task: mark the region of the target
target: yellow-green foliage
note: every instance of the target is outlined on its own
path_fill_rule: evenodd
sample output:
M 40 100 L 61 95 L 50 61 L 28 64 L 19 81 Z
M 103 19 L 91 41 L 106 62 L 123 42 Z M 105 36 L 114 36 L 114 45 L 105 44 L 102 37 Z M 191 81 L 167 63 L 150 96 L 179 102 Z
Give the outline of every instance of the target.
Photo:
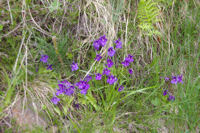
M 158 17 L 159 13 L 159 10 L 157 6 L 158 3 L 154 1 L 150 0 L 140 0 L 139 4 L 138 5 L 138 13 L 137 17 L 139 21 L 139 25 L 138 25 L 140 29 L 141 29 L 143 33 L 150 36 L 154 34 L 160 34 L 159 31 L 156 30 L 153 25 L 154 24 L 159 21 Z

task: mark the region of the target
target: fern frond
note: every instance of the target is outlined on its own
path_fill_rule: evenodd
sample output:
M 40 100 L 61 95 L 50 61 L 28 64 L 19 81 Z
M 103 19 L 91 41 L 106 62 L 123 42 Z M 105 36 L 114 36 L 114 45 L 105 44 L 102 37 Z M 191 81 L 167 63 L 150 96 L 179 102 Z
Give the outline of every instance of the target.
M 142 31 L 144 34 L 148 35 L 152 36 L 151 35 L 155 34 L 159 35 L 160 34 L 159 31 L 156 30 L 153 25 L 157 22 L 161 20 L 158 19 L 159 11 L 159 10 L 157 6 L 158 3 L 155 2 L 151 0 L 140 0 L 139 4 L 138 5 L 138 13 L 137 17 L 139 21 L 139 25 L 138 26 Z

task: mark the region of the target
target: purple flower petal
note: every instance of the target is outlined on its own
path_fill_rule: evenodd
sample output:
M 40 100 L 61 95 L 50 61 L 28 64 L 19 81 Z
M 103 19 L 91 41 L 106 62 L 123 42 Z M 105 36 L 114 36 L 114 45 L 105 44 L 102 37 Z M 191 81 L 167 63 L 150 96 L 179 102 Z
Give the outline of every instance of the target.
M 99 40 L 95 40 L 93 44 L 93 47 L 97 50 L 99 50 L 100 46 L 99 42 L 100 44 Z
M 178 77 L 177 75 L 177 82 L 179 83 L 183 83 L 182 76 L 183 75 L 179 75 Z
M 75 87 L 73 86 L 68 87 L 70 88 L 65 89 L 65 95 L 68 95 L 69 96 L 73 94 L 74 92 Z
M 130 69 L 128 70 L 129 74 L 133 74 L 133 69 Z
M 173 84 L 177 84 L 178 80 L 177 82 L 177 77 L 176 76 L 172 76 L 171 84 L 172 83 Z
M 128 57 L 127 57 L 124 59 L 130 62 L 133 62 L 134 61 L 133 56 L 129 54 Z
M 125 87 L 121 85 L 118 89 L 118 92 L 122 91 L 124 88 Z
M 47 65 L 47 70 L 52 70 L 52 65 Z
M 115 76 L 111 75 L 109 77 L 108 75 L 107 83 L 111 84 L 110 85 L 114 84 L 117 80 L 117 78 Z
M 71 64 L 71 70 L 74 71 L 78 70 L 78 64 L 74 62 Z
M 129 62 L 130 61 L 126 60 L 121 63 L 121 64 L 125 67 L 129 66 Z
M 103 57 L 99 54 L 97 54 L 95 59 L 96 61 L 100 61 L 102 58 Z
M 170 79 L 171 78 L 165 77 L 165 81 L 169 81 Z
M 122 47 L 122 41 L 121 43 L 120 39 L 119 39 L 115 41 L 116 45 L 116 48 L 121 49 Z
M 88 81 L 92 80 L 92 76 L 88 75 L 87 75 L 84 80 L 87 82 L 90 82 Z
M 105 35 L 104 35 L 100 37 L 99 40 L 99 44 L 103 47 L 106 45 L 107 41 L 107 39 Z
M 48 61 L 48 55 L 41 55 L 40 61 L 44 63 L 47 63 Z
M 102 79 L 102 75 L 99 73 L 97 73 L 95 79 L 97 80 L 101 80 Z
M 175 97 L 171 95 L 169 95 L 168 100 L 169 101 L 174 101 L 175 99 Z
M 112 57 L 113 55 L 114 57 L 115 51 L 113 47 L 112 47 L 111 46 L 108 50 L 108 56 Z
M 107 64 L 106 64 L 109 68 L 113 66 L 114 64 L 111 59 L 108 58 L 107 60 Z
M 167 95 L 168 94 L 168 90 L 164 90 L 163 92 L 163 96 Z
M 57 103 L 61 100 L 60 99 L 54 96 L 51 100 L 51 102 L 55 103 L 53 104 L 59 104 Z
M 110 74 L 110 70 L 107 68 L 104 69 L 102 74 L 105 75 L 109 76 Z

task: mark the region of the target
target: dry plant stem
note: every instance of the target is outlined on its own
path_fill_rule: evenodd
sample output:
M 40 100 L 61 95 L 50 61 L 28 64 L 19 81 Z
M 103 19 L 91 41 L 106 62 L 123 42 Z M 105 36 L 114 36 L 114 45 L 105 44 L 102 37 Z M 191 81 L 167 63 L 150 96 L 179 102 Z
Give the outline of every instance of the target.
M 46 35 L 52 37 L 52 35 L 48 32 L 44 30 L 37 24 L 32 15 L 29 7 L 28 8 L 29 14 L 31 18 L 31 19 L 36 26 L 37 28 L 36 29 Z
M 20 22 L 15 28 L 6 34 L 3 35 L 2 38 L 5 37 L 6 37 L 17 30 L 19 27 L 20 29 L 20 25 L 21 26 L 23 22 Z
M 59 29 L 59 33 L 58 31 L 59 35 L 62 29 L 62 26 L 63 22 L 66 12 L 66 4 L 65 0 L 63 1 L 64 9 L 64 13 L 62 17 L 61 24 Z
M 8 7 L 10 14 L 11 23 L 13 26 L 13 19 L 11 10 L 9 2 L 9 0 L 7 0 Z
M 56 41 L 56 37 L 54 36 L 53 35 L 52 39 L 55 51 L 58 57 L 58 59 L 60 62 L 62 66 L 63 68 L 64 66 L 64 64 L 58 50 Z

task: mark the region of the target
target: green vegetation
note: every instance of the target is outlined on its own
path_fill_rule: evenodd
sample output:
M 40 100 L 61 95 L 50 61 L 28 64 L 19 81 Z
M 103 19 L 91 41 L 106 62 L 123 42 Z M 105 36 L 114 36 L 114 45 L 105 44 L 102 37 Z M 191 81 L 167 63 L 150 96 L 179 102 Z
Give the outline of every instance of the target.
M 200 2 L 196 0 L 108 0 L 6 0 L 0 0 L 0 117 L 0 132 L 31 132 L 35 133 L 52 132 L 79 132 L 83 133 L 104 132 L 117 132 L 121 133 L 132 132 L 200 132 L 200 38 Z M 92 43 L 104 34 L 108 40 L 106 46 L 102 48 L 100 52 L 104 59 L 106 57 L 108 48 L 115 45 L 114 41 L 120 38 L 122 43 L 122 49 L 116 50 L 114 61 L 115 66 L 111 68 L 111 72 L 118 77 L 118 84 L 111 85 L 107 84 L 106 77 L 102 77 L 101 81 L 95 80 L 95 73 L 101 73 L 106 63 L 105 59 L 99 62 L 95 62 L 96 52 Z M 58 97 L 62 100 L 56 105 L 50 101 L 55 94 L 58 82 L 65 79 L 75 84 L 85 77 L 88 73 L 94 78 L 86 95 L 80 94 L 77 88 L 72 96 L 62 95 Z M 131 76 L 125 67 L 121 67 L 121 63 L 128 54 L 134 55 L 134 61 L 129 67 L 133 69 L 133 73 Z M 46 64 L 40 61 L 41 55 L 48 55 L 48 65 L 52 65 L 53 70 L 46 70 Z M 171 84 L 172 76 L 183 75 L 183 83 Z M 175 96 L 175 100 L 169 101 L 168 95 L 163 96 L 163 90 L 168 90 L 169 95 Z M 78 65 L 78 70 L 72 72 L 70 66 L 74 60 Z M 124 84 L 124 90 L 117 92 L 118 85 Z M 169 81 L 165 81 L 165 77 L 170 77 Z

